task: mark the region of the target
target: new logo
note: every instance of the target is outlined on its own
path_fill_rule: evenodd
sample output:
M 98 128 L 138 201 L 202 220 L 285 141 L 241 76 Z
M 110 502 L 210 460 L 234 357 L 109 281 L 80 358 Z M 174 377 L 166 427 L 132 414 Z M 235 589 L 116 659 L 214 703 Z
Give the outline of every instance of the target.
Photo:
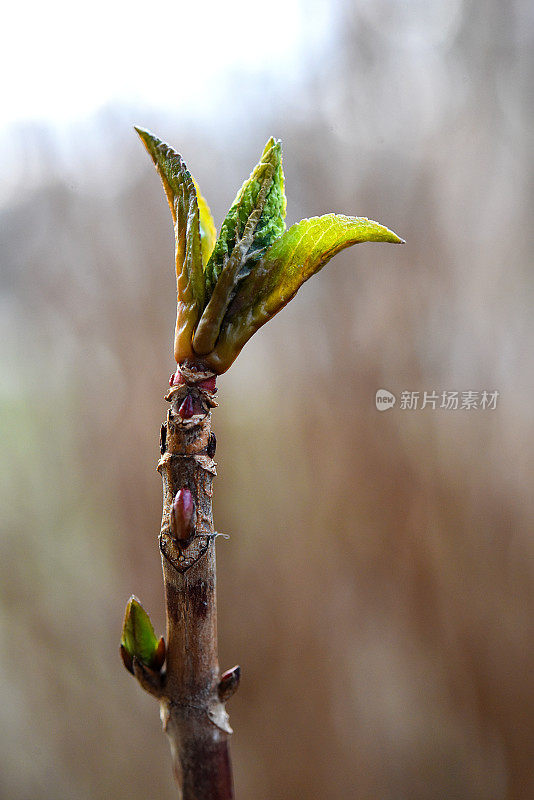
M 376 407 L 378 411 L 385 411 L 392 408 L 395 404 L 396 400 L 396 396 L 387 390 L 383 389 L 378 389 L 375 396 L 375 401 Z

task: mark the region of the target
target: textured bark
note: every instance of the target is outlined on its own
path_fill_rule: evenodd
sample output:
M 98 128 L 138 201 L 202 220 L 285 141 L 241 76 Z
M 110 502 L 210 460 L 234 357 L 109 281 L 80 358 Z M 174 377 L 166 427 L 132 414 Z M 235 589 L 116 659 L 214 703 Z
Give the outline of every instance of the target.
M 231 731 L 224 703 L 238 686 L 239 667 L 220 677 L 217 653 L 215 534 L 212 514 L 215 438 L 211 432 L 211 408 L 216 405 L 213 375 L 182 367 L 177 374 L 178 385 L 173 385 L 166 398 L 171 406 L 161 431 L 159 471 L 163 481 L 163 515 L 159 541 L 162 558 L 167 618 L 165 671 L 159 676 L 135 662 L 135 674 L 142 686 L 159 699 L 163 728 L 170 740 L 175 773 L 183 800 L 232 800 L 233 792 L 229 744 Z M 191 491 L 195 508 L 188 535 L 176 522 L 172 504 L 179 489 Z

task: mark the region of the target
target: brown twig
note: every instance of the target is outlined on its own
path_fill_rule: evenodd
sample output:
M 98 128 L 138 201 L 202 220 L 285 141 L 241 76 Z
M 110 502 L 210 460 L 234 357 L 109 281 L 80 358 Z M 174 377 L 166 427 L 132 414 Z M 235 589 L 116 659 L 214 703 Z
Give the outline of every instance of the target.
M 132 667 L 141 686 L 159 699 L 163 728 L 170 740 L 175 772 L 183 800 L 230 800 L 234 797 L 229 749 L 230 728 L 224 703 L 237 689 L 240 670 L 236 667 L 220 676 L 217 653 L 215 534 L 212 511 L 212 485 L 215 474 L 215 438 L 211 432 L 211 408 L 215 406 L 215 375 L 182 364 L 171 382 L 171 389 L 166 398 L 171 406 L 161 431 L 159 471 L 163 481 L 163 515 L 159 540 L 164 578 L 167 621 L 165 671 L 160 676 L 136 661 Z

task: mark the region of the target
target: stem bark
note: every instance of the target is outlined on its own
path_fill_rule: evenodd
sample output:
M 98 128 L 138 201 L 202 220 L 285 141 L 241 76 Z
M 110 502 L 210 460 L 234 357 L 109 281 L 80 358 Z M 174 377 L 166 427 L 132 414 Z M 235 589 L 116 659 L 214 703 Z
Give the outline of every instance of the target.
M 165 671 L 158 680 L 148 680 L 137 665 L 136 676 L 143 687 L 159 699 L 163 728 L 170 740 L 174 769 L 182 800 L 233 800 L 234 795 L 229 747 L 230 728 L 224 702 L 237 687 L 240 668 L 233 669 L 231 682 L 225 677 L 221 683 L 217 652 L 216 580 L 215 537 L 212 509 L 215 439 L 211 431 L 211 408 L 216 405 L 213 375 L 181 366 L 178 384 L 172 386 L 166 398 L 171 406 L 161 431 L 159 471 L 163 481 L 163 513 L 159 542 L 162 559 L 167 618 Z M 189 535 L 181 530 L 179 539 L 173 515 L 173 503 L 179 489 L 189 489 L 194 501 L 194 511 Z

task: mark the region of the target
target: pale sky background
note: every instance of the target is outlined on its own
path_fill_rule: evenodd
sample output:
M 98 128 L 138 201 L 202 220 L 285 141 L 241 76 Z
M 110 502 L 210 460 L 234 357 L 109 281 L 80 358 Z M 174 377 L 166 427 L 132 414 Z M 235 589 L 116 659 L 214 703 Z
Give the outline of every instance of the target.
M 8 206 L 22 197 L 22 191 L 42 184 L 52 170 L 77 180 L 80 142 L 86 159 L 93 148 L 97 156 L 90 170 L 99 193 L 114 181 L 101 180 L 103 171 L 120 169 L 120 144 L 108 140 L 102 148 L 102 131 L 109 128 L 98 119 L 99 114 L 125 114 L 124 125 L 150 125 L 164 115 L 173 121 L 188 119 L 198 125 L 216 125 L 222 136 L 225 125 L 229 141 L 247 120 L 242 118 L 248 92 L 265 96 L 266 109 L 269 103 L 269 87 L 277 86 L 285 97 L 298 95 L 298 87 L 304 82 L 308 65 L 326 54 L 336 31 L 336 3 L 311 0 L 273 0 L 267 5 L 239 0 L 197 3 L 180 0 L 161 0 L 157 5 L 121 0 L 95 0 L 89 4 L 55 0 L 45 3 L 32 0 L 24 3 L 4 5 L 0 30 L 0 69 L 3 77 L 0 87 L 0 206 Z M 47 143 L 46 163 L 42 163 L 42 146 Z M 90 180 L 84 184 L 90 191 Z
M 254 108 L 255 115 L 273 106 L 295 112 L 313 73 L 320 82 L 336 60 L 343 0 L 272 0 L 268 5 L 241 0 L 194 2 L 163 0 L 156 5 L 122 0 L 95 0 L 89 4 L 55 0 L 45 3 L 32 1 L 4 5 L 0 33 L 0 205 L 15 203 L 23 188 L 39 185 L 51 170 L 76 179 L 82 141 L 84 157 L 91 158 L 92 147 L 97 155 L 89 171 L 101 193 L 103 186 L 113 184 L 97 173 L 120 169 L 119 143 L 101 142 L 102 131 L 119 127 L 102 124 L 98 114 L 124 114 L 123 127 L 136 123 L 149 127 L 164 116 L 174 123 L 188 119 L 196 125 L 217 127 L 217 134 L 231 143 L 236 131 L 247 125 L 246 108 Z M 354 88 L 353 106 L 370 139 L 389 137 L 400 145 L 404 128 L 417 113 L 419 133 L 441 123 L 438 99 L 446 93 L 444 65 L 439 56 L 452 40 L 462 15 L 462 0 L 438 0 L 430 5 L 420 0 L 358 0 L 358 18 L 373 40 L 381 41 L 385 51 L 396 53 L 403 68 L 394 70 L 381 98 L 375 92 L 384 82 L 370 71 L 371 84 Z M 354 141 L 354 126 L 343 127 L 345 101 L 334 81 L 314 96 L 322 105 L 305 109 L 307 114 L 325 114 L 335 122 L 335 135 L 345 147 Z M 391 109 L 387 131 L 373 122 L 382 103 Z M 42 145 L 47 142 L 46 163 L 42 159 Z
M 163 0 L 155 5 L 137 2 L 98 0 L 85 4 L 56 0 L 45 3 L 30 0 L 24 3 L 4 5 L 0 33 L 0 69 L 4 77 L 0 107 L 0 127 L 26 120 L 43 120 L 59 125 L 86 117 L 101 107 L 118 101 L 172 110 L 190 108 L 198 114 L 216 98 L 220 80 L 228 70 L 242 68 L 281 75 L 290 83 L 296 78 L 304 51 L 318 54 L 330 34 L 330 3 L 311 4 L 292 0 L 271 0 L 268 5 L 240 0 L 198 3 Z

